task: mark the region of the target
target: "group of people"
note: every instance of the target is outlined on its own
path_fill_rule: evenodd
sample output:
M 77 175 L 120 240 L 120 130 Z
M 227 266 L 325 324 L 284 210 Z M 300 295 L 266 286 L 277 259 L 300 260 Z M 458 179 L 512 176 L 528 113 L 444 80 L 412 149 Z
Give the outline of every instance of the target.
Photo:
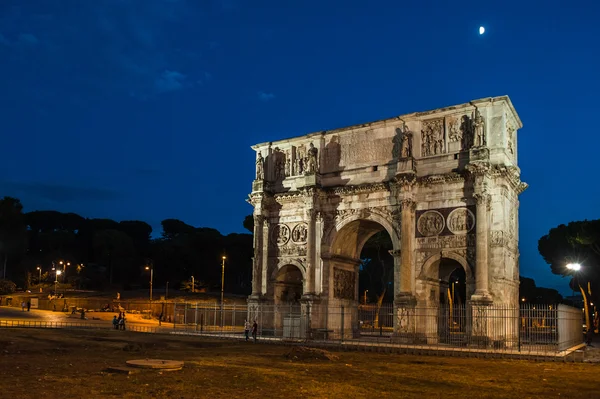
M 252 337 L 255 343 L 257 339 L 257 335 L 258 325 L 256 321 L 256 319 L 252 325 L 251 325 L 249 321 L 245 320 L 244 330 L 245 332 L 245 338 L 246 342 L 249 341 L 249 335 L 251 331 Z
M 28 312 L 29 312 L 31 308 L 31 302 L 29 299 L 27 302 L 23 301 L 22 300 L 21 305 L 22 311 L 25 311 L 26 308 Z
M 119 316 L 114 316 L 112 322 L 114 329 L 121 330 L 125 330 L 125 320 L 126 322 L 125 312 L 119 312 Z

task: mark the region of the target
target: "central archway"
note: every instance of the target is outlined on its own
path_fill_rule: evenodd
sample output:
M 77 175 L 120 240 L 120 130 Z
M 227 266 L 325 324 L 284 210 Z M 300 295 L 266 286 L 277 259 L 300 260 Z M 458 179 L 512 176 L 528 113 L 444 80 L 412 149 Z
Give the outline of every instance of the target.
M 359 336 L 366 322 L 367 327 L 380 324 L 379 317 L 381 302 L 376 301 L 370 305 L 374 309 L 366 309 L 367 305 L 360 305 L 361 294 L 359 290 L 361 267 L 365 266 L 366 259 L 361 259 L 361 254 L 367 242 L 379 233 L 387 238 L 389 247 L 385 251 L 386 262 L 391 269 L 391 282 L 389 297 L 394 298 L 394 289 L 398 279 L 398 259 L 390 254 L 399 247 L 399 238 L 396 231 L 390 222 L 379 215 L 371 214 L 369 215 L 356 215 L 342 220 L 325 236 L 323 241 L 326 245 L 322 246 L 323 271 L 326 276 L 328 299 L 330 310 L 327 324 L 331 330 L 336 330 L 347 336 Z M 377 299 L 381 299 L 386 293 L 385 287 L 380 287 L 373 293 Z M 375 261 L 380 262 L 381 258 Z

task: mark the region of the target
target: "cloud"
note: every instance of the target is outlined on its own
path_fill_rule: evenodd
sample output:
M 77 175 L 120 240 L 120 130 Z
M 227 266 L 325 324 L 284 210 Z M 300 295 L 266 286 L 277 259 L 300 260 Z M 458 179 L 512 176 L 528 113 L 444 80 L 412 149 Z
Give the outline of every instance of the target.
M 265 92 L 261 91 L 259 91 L 257 95 L 258 95 L 259 100 L 266 102 L 269 101 L 273 100 L 275 97 L 276 96 L 272 93 Z
M 167 92 L 179 90 L 184 88 L 186 80 L 186 76 L 178 71 L 166 70 L 156 79 L 155 84 L 156 90 L 159 92 Z
M 39 42 L 38 38 L 34 35 L 29 33 L 22 33 L 18 35 L 18 43 L 20 44 L 33 46 L 38 44 Z
M 39 199 L 47 200 L 55 202 L 97 201 L 102 201 L 118 199 L 121 195 L 117 192 L 111 189 L 75 186 L 47 183 L 0 181 L 0 189 L 9 194 L 15 193 L 17 195 L 30 196 L 34 196 Z

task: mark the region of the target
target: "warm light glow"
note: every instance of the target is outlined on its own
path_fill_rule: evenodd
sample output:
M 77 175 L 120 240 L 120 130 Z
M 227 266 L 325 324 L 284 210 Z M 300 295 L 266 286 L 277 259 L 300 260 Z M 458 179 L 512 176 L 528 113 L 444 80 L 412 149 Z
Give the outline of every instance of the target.
M 223 256 L 222 259 L 225 260 L 226 258 L 226 256 Z
M 575 271 L 579 271 L 581 269 L 581 265 L 578 263 L 570 263 L 566 265 L 567 269 Z
M 59 261 L 59 265 L 60 263 L 62 266 L 63 262 L 64 261 Z
M 589 304 L 592 306 L 594 306 L 594 304 L 592 303 Z
M 70 266 L 70 262 L 67 262 L 67 266 Z
M 62 271 L 58 270 L 56 272 L 57 275 L 61 275 L 62 273 Z
M 36 270 L 40 270 L 42 269 L 38 266 L 37 268 L 36 266 Z
M 145 270 L 150 270 L 150 268 L 151 267 L 147 266 L 146 265 Z
M 526 302 L 524 301 L 527 299 L 523 298 L 521 300 L 522 302 Z

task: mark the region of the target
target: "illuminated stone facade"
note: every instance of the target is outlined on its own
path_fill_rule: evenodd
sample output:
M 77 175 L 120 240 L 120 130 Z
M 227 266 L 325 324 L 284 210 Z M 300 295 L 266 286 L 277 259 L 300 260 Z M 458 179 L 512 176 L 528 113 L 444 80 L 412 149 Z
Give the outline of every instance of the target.
M 277 284 L 286 280 L 281 271 L 294 270 L 302 280 L 294 285 L 301 303 L 326 305 L 337 304 L 352 306 L 358 302 L 358 267 L 362 246 L 376 232 L 386 229 L 393 243 L 395 304 L 399 315 L 411 307 L 436 305 L 439 301 L 441 274 L 439 265 L 442 259 L 453 261 L 464 269 L 467 277 L 467 296 L 473 303 L 518 304 L 519 259 L 518 246 L 518 196 L 528 186 L 520 180 L 520 170 L 517 165 L 517 131 L 522 124 L 509 98 L 505 96 L 476 100 L 468 103 L 425 112 L 418 112 L 384 120 L 256 145 L 256 177 L 248 200 L 254 207 L 254 233 L 255 245 L 252 293 L 248 303 L 278 303 L 282 296 Z M 398 316 L 396 330 L 403 329 L 402 317 Z

